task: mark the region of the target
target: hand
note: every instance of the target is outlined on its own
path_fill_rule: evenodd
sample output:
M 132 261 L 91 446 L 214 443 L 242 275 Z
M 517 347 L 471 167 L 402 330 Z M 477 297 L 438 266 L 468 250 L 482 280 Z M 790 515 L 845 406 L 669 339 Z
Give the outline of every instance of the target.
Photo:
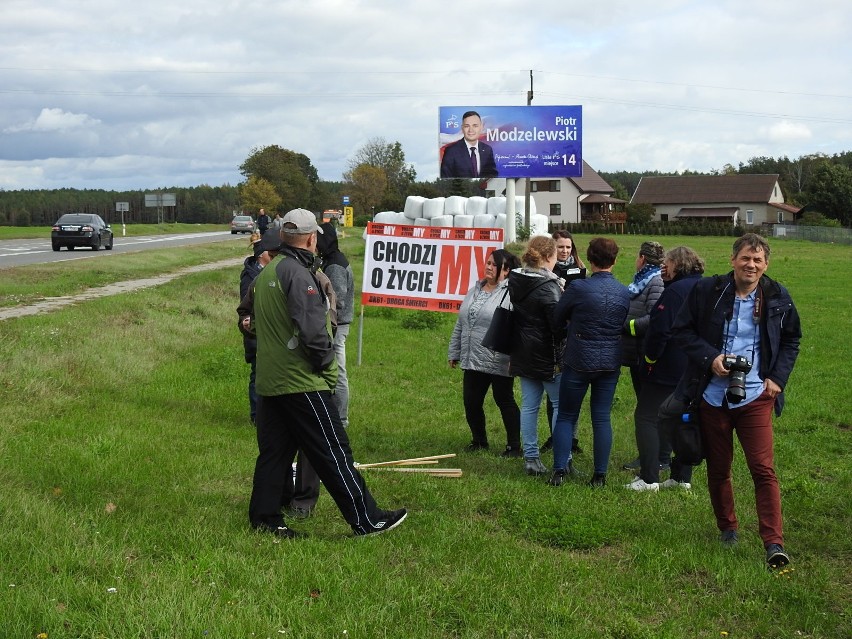
M 241 322 L 244 329 L 248 330 L 250 326 L 251 322 L 251 318 L 250 316 L 246 316 L 242 318 L 242 322 Z
M 768 378 L 764 380 L 764 389 L 773 399 L 782 392 L 782 388 L 772 380 Z
M 457 367 L 458 361 L 459 360 L 448 360 L 448 361 L 450 368 L 454 369 Z
M 711 370 L 714 374 L 718 376 L 725 377 L 729 375 L 729 369 L 725 368 L 723 363 L 725 356 L 724 354 L 721 354 L 712 361 Z

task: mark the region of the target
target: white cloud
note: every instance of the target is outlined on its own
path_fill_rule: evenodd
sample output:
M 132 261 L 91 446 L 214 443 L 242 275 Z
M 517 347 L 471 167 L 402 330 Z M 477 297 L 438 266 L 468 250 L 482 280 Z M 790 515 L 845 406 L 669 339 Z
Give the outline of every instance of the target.
M 15 133 L 31 131 L 38 132 L 51 132 L 64 131 L 97 125 L 101 121 L 84 114 L 66 112 L 59 108 L 43 108 L 37 117 L 25 123 L 4 128 L 4 133 Z
M 813 137 L 810 129 L 806 124 L 787 121 L 782 121 L 765 128 L 762 132 L 769 142 L 784 142 L 802 140 L 808 140 Z

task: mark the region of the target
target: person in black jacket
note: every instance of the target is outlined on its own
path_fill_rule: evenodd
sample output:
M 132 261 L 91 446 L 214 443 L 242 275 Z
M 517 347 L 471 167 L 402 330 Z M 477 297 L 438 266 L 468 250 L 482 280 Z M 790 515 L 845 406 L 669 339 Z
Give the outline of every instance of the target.
M 780 416 L 784 403 L 784 391 L 798 355 L 801 336 L 800 318 L 790 295 L 783 286 L 765 275 L 769 262 L 770 247 L 762 236 L 750 233 L 734 241 L 731 262 L 733 269 L 728 275 L 702 279 L 692 290 L 677 316 L 673 330 L 676 342 L 687 354 L 689 365 L 675 392 L 676 399 L 687 402 L 700 398 L 699 415 L 706 459 L 709 492 L 722 544 L 731 545 L 737 543 L 739 523 L 735 513 L 732 480 L 733 436 L 736 432 L 753 480 L 759 529 L 770 569 L 788 565 L 790 556 L 784 551 L 780 491 L 774 467 L 772 411 Z
M 281 243 L 276 232 L 259 238 L 252 242 L 253 253 L 244 260 L 243 269 L 240 276 L 240 299 L 245 298 L 253 281 L 263 268 L 276 255 Z M 256 374 L 256 361 L 257 343 L 255 337 L 243 334 L 244 356 L 246 363 L 250 364 L 250 374 L 248 388 L 248 395 L 250 407 L 250 420 L 252 424 L 256 424 L 257 403 L 258 399 L 255 388 Z
M 526 473 L 530 475 L 545 475 L 549 470 L 541 463 L 538 442 L 538 417 L 543 394 L 546 390 L 554 403 L 554 411 L 558 414 L 558 393 L 560 378 L 559 361 L 564 340 L 564 324 L 557 328 L 553 322 L 553 312 L 559 300 L 562 290 L 552 269 L 556 261 L 555 241 L 550 236 L 535 236 L 530 241 L 522 259 L 524 267 L 512 270 L 509 275 L 508 288 L 513 310 L 513 341 L 510 356 L 510 375 L 520 377 L 522 400 L 520 424 L 522 444 Z
M 667 428 L 672 422 L 658 419 L 658 411 L 675 388 L 687 366 L 686 354 L 671 340 L 671 331 L 676 315 L 693 286 L 700 280 L 704 270 L 704 261 L 691 249 L 683 245 L 667 251 L 663 260 L 662 273 L 665 289 L 650 314 L 643 347 L 644 359 L 640 389 L 634 414 L 635 431 L 640 463 L 639 475 L 625 487 L 635 491 L 656 491 L 661 488 L 691 489 L 692 466 L 683 464 L 675 457 L 671 462 L 670 478 L 660 484 L 660 451 L 671 451 L 671 438 Z M 676 416 L 678 421 L 684 411 L 680 410 Z

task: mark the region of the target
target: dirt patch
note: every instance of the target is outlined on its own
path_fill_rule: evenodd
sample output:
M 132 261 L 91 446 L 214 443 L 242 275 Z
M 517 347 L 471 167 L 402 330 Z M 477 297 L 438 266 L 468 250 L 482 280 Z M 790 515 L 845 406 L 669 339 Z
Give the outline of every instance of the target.
M 34 304 L 7 309 L 0 310 L 0 320 L 15 318 L 49 312 L 82 301 L 129 292 L 163 284 L 187 274 L 221 269 L 241 265 L 245 257 L 239 257 L 221 261 L 184 268 L 169 274 L 160 275 L 156 277 L 118 282 L 101 287 L 93 288 L 75 295 L 46 298 Z

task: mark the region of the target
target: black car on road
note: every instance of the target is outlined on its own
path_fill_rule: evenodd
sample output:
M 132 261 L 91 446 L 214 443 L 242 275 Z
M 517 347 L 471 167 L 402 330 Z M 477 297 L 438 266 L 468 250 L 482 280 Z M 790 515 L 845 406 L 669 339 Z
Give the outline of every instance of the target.
M 62 245 L 71 250 L 78 246 L 89 247 L 93 250 L 99 250 L 102 246 L 108 250 L 113 249 L 113 233 L 110 226 L 98 215 L 83 213 L 69 213 L 61 216 L 52 228 L 51 238 L 53 251 L 59 251 Z

